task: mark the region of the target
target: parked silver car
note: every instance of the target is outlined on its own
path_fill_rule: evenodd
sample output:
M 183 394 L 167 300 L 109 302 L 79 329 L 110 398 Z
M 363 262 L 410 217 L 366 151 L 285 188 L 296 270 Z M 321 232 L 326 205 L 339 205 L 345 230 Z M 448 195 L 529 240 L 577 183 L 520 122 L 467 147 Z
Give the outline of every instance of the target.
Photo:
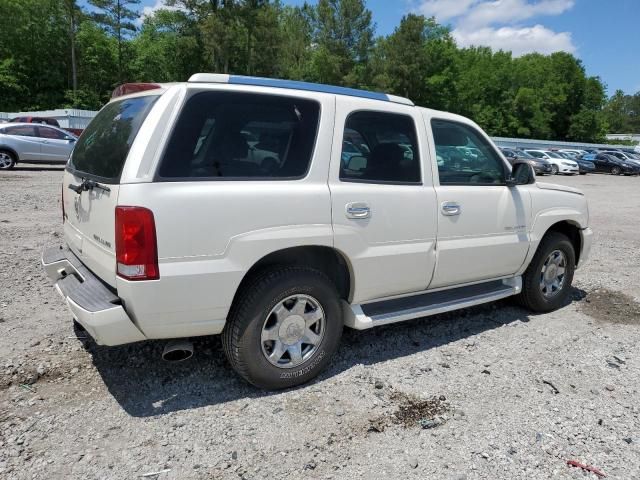
M 49 164 L 58 163 L 66 163 L 78 137 L 66 131 L 52 126 L 30 123 L 8 123 L 0 125 L 0 169 L 12 169 L 18 162 L 31 163 L 45 163 Z

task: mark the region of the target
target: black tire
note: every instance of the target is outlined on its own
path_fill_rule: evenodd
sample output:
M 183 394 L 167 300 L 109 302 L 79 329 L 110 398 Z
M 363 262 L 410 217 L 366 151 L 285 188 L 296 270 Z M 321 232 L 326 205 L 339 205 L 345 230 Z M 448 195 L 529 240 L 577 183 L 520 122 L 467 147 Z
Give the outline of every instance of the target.
M 559 171 L 559 167 L 555 164 L 551 166 L 551 175 L 557 175 Z
M 578 174 L 582 175 L 586 175 L 588 173 L 586 172 L 581 172 Z
M 276 267 L 258 274 L 240 294 L 233 306 L 222 336 L 223 349 L 231 365 L 237 373 L 250 383 L 257 387 L 272 390 L 287 388 L 306 383 L 318 375 L 329 363 L 339 344 L 343 328 L 343 321 L 339 295 L 335 286 L 326 275 L 319 271 L 303 267 Z M 261 334 L 271 311 L 282 301 L 293 295 L 306 295 L 316 300 L 324 312 L 324 333 L 314 352 L 300 364 L 292 368 L 279 367 L 271 363 L 263 352 Z
M 616 166 L 615 166 L 611 168 L 611 174 L 614 175 L 619 175 L 621 174 L 621 170 L 620 167 Z
M 517 298 L 522 305 L 535 312 L 543 313 L 555 310 L 563 306 L 570 294 L 575 268 L 575 252 L 572 242 L 564 235 L 557 232 L 548 232 L 542 240 L 532 260 L 523 276 L 523 289 Z M 541 286 L 543 265 L 549 256 L 556 250 L 563 252 L 566 260 L 565 275 L 561 288 L 550 298 L 544 295 Z
M 13 169 L 16 163 L 16 159 L 15 155 L 11 152 L 6 150 L 0 150 L 0 170 L 8 170 Z

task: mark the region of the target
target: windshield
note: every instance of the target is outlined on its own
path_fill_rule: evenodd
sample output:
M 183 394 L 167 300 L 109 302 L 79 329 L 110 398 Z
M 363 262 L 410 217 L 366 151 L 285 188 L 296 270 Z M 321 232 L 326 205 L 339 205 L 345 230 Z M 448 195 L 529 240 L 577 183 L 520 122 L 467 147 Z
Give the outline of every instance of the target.
M 550 151 L 546 151 L 545 153 L 552 158 L 561 159 L 563 159 L 563 157 L 556 152 Z
M 128 153 L 141 125 L 154 103 L 160 97 L 156 95 L 148 95 L 111 102 L 105 106 L 91 122 L 79 139 L 74 149 L 68 166 L 68 170 L 90 177 L 95 177 L 106 183 L 118 183 Z

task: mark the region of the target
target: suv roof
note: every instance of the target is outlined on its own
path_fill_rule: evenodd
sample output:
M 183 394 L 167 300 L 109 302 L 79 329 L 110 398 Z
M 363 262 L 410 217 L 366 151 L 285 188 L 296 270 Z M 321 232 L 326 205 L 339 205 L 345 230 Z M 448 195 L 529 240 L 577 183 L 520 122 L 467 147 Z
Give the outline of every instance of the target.
M 198 73 L 191 76 L 188 81 L 190 83 L 216 83 L 270 87 L 327 93 L 348 96 L 372 99 L 414 106 L 413 102 L 406 98 L 388 94 L 363 90 L 320 84 L 298 81 L 265 78 L 223 74 L 209 73 Z

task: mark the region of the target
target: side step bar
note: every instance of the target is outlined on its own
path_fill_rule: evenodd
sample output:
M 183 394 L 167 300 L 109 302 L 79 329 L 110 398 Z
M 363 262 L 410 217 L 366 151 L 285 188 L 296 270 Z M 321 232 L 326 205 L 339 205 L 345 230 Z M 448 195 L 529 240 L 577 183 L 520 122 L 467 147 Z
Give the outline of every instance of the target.
M 521 293 L 522 285 L 522 277 L 515 277 L 510 279 L 492 281 L 473 285 L 419 294 L 407 297 L 376 302 L 360 305 L 349 305 L 345 317 L 345 325 L 360 330 L 374 327 L 442 313 L 498 300 Z

